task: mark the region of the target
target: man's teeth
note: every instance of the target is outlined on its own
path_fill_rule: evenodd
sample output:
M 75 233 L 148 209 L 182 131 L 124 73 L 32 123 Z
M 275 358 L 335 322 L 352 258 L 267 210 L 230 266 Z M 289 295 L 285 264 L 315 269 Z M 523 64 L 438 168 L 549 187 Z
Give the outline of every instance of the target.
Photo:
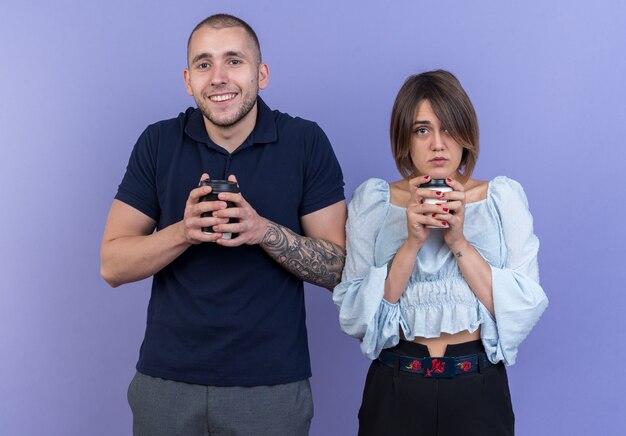
M 221 102 L 224 101 L 231 99 L 235 97 L 235 94 L 222 94 L 224 95 L 218 95 L 212 96 L 211 95 L 210 100 L 217 102 Z

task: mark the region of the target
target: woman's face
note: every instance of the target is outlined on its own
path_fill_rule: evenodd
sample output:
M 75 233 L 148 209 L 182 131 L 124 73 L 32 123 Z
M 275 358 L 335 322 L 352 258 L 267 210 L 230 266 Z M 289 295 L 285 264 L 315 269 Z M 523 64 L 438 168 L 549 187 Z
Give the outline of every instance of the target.
M 422 100 L 418 105 L 415 112 L 410 145 L 410 154 L 412 162 L 416 170 L 416 175 L 427 175 L 433 178 L 459 178 L 458 170 L 461 162 L 463 147 L 455 141 L 448 131 L 443 128 L 439 119 L 435 114 L 428 100 Z

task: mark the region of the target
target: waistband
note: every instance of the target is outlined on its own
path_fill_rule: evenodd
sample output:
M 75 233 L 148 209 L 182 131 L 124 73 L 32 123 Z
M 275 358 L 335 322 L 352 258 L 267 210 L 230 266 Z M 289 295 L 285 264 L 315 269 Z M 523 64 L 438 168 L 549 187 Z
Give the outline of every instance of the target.
M 378 361 L 393 369 L 397 368 L 400 371 L 415 374 L 420 374 L 424 377 L 433 378 L 452 378 L 458 375 L 472 373 L 480 371 L 493 365 L 488 359 L 484 352 L 462 356 L 448 357 L 413 357 L 400 354 L 387 350 L 383 350 L 379 356 Z

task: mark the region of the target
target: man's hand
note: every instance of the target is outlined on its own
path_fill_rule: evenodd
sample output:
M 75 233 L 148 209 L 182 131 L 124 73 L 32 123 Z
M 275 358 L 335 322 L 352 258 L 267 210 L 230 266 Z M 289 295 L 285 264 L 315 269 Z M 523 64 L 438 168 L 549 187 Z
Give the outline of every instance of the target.
M 228 247 L 240 246 L 244 244 L 253 245 L 261 243 L 268 229 L 269 221 L 259 215 L 256 211 L 243 197 L 241 193 L 228 193 L 224 192 L 217 195 L 224 207 L 215 208 L 212 215 L 223 222 L 218 225 L 214 226 L 214 230 L 219 234 L 218 238 L 214 239 L 216 243 Z M 238 237 L 231 239 L 223 239 L 220 235 L 224 233 L 237 233 Z M 226 201 L 233 202 L 236 207 L 226 208 Z M 233 182 L 237 182 L 235 175 L 229 175 L 228 180 Z M 237 222 L 226 223 L 229 219 L 235 219 Z
M 227 205 L 225 201 L 200 201 L 201 197 L 210 193 L 212 189 L 210 186 L 201 186 L 191 191 L 187 200 L 181 227 L 183 233 L 183 237 L 188 243 L 196 245 L 203 242 L 214 242 L 223 236 L 218 232 L 214 233 L 203 233 L 202 228 L 228 223 L 228 219 L 215 216 L 215 212 L 221 210 L 226 209 Z M 209 175 L 205 173 L 201 176 L 200 181 L 209 179 Z M 208 217 L 202 217 L 202 213 L 209 213 Z

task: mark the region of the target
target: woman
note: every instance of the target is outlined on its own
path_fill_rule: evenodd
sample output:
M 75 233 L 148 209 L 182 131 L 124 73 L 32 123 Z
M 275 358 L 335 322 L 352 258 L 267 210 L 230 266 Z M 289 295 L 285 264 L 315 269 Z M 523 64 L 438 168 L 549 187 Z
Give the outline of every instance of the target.
M 474 108 L 458 80 L 449 72 L 438 70 L 410 77 L 400 89 L 392 110 L 390 131 L 392 152 L 403 179 L 391 184 L 379 179 L 369 179 L 357 189 L 350 204 L 347 228 L 347 258 L 342 281 L 334 290 L 334 300 L 340 310 L 340 324 L 345 332 L 361 340 L 361 350 L 372 362 L 367 376 L 359 418 L 359 435 L 513 435 L 514 419 L 504 364 L 514 364 L 518 348 L 547 306 L 547 298 L 538 283 L 537 254 L 539 243 L 533 232 L 532 219 L 522 187 L 510 178 L 498 177 L 488 182 L 471 179 L 478 155 L 478 126 Z M 423 186 L 434 179 L 443 179 L 450 190 L 428 189 Z

